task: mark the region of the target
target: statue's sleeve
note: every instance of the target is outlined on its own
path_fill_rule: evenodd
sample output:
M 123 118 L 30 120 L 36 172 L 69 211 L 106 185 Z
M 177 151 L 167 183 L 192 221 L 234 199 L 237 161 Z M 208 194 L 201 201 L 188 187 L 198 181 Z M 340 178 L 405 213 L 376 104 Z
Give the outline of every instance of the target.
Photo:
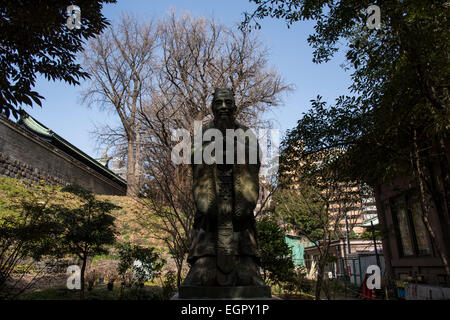
M 214 180 L 212 166 L 203 163 L 199 164 L 194 164 L 194 159 L 195 147 L 193 146 L 191 153 L 191 161 L 193 182 L 192 186 L 193 198 L 196 210 L 194 221 L 194 229 L 201 224 L 201 220 L 210 212 L 213 205 L 214 197 Z M 203 146 L 195 146 L 202 149 L 196 152 L 202 152 Z
M 245 145 L 246 153 L 246 160 L 250 163 L 235 165 L 235 177 L 234 175 L 236 192 L 235 191 L 236 199 L 236 217 L 239 219 L 253 218 L 253 211 L 256 206 L 259 196 L 259 171 L 261 163 L 259 148 L 259 144 L 256 137 L 252 131 L 251 137 L 254 139 L 254 143 L 249 142 L 249 143 Z M 251 154 L 256 155 L 256 162 L 251 160 Z M 248 130 L 248 128 L 241 126 L 244 130 Z

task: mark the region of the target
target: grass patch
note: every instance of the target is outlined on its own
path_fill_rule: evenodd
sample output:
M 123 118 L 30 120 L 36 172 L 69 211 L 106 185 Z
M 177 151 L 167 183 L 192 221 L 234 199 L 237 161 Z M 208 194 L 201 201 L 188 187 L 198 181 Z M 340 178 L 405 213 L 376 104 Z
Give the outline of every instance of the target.
M 101 254 L 99 255 L 95 255 L 92 259 L 92 264 L 94 265 L 98 263 L 103 260 L 115 260 L 119 259 L 115 256 L 110 254 Z

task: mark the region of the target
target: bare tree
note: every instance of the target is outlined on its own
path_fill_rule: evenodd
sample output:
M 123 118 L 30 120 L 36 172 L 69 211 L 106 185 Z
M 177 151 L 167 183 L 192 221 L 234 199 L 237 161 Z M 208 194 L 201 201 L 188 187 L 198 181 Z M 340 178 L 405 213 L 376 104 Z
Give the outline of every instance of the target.
M 212 19 L 200 18 L 193 18 L 187 14 L 177 17 L 173 11 L 166 19 L 162 20 L 159 26 L 159 32 L 162 50 L 161 69 L 159 85 L 166 99 L 164 101 L 175 110 L 187 121 L 188 125 L 192 127 L 192 119 L 202 120 L 211 114 L 209 102 L 211 94 L 216 87 L 230 87 L 235 91 L 236 99 L 239 103 L 237 114 L 238 120 L 247 125 L 254 126 L 262 123 L 262 113 L 279 104 L 281 100 L 281 93 L 288 91 L 291 87 L 285 84 L 280 76 L 275 70 L 268 67 L 268 50 L 263 47 L 256 34 L 251 34 L 228 28 Z
M 87 71 L 93 75 L 92 87 L 84 93 L 84 101 L 98 102 L 103 106 L 113 108 L 120 118 L 123 128 L 105 128 L 99 130 L 99 141 L 108 145 L 114 145 L 117 151 L 123 150 L 122 145 L 127 145 L 127 170 L 128 194 L 137 195 L 139 191 L 135 188 L 138 178 L 142 180 L 141 196 L 138 200 L 148 206 L 150 217 L 141 219 L 143 224 L 160 230 L 155 235 L 165 241 L 178 268 L 178 284 L 181 284 L 181 272 L 191 241 L 195 210 L 191 192 L 191 167 L 187 164 L 174 164 L 171 159 L 171 151 L 178 141 L 172 141 L 172 130 L 184 128 L 193 133 L 194 120 L 206 122 L 211 119 L 211 95 L 215 87 L 231 87 L 235 93 L 237 104 L 237 120 L 246 125 L 255 128 L 268 122 L 261 117 L 268 110 L 279 105 L 283 94 L 291 89 L 282 79 L 278 72 L 268 67 L 268 52 L 259 41 L 256 33 L 249 34 L 240 30 L 228 28 L 213 19 L 193 18 L 188 14 L 178 15 L 172 11 L 168 16 L 161 20 L 154 29 L 151 23 L 137 23 L 136 19 L 124 16 L 119 24 L 115 24 L 103 34 L 90 43 L 90 51 L 85 56 Z
M 96 146 L 99 149 L 104 148 L 111 154 L 122 159 L 126 159 L 128 146 L 127 140 L 126 133 L 122 125 L 117 126 L 113 127 L 108 124 L 105 125 L 97 126 L 96 125 L 94 130 L 90 132 L 91 137 L 95 140 Z
M 84 53 L 84 69 L 93 76 L 90 85 L 83 93 L 82 97 L 84 102 L 88 102 L 90 105 L 97 104 L 102 107 L 113 110 L 119 117 L 124 130 L 114 135 L 112 130 L 105 132 L 112 137 L 125 137 L 127 145 L 127 195 L 137 195 L 139 190 L 139 175 L 140 143 L 140 136 L 138 122 L 138 109 L 149 92 L 153 71 L 154 52 L 156 45 L 156 34 L 152 22 L 139 22 L 135 16 L 123 15 L 119 23 L 115 23 L 103 33 L 88 43 L 88 48 Z

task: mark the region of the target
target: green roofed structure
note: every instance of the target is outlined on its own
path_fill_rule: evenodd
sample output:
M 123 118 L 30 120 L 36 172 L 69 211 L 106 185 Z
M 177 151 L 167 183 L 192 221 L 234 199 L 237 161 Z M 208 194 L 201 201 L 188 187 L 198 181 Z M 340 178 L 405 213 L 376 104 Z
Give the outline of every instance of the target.
M 307 240 L 305 240 L 300 237 L 293 235 L 289 234 L 285 234 L 285 241 L 287 245 L 291 248 L 292 254 L 292 259 L 295 266 L 305 266 L 305 262 L 304 251 L 305 247 L 307 247 L 313 245 L 313 243 Z
M 54 132 L 21 109 L 19 120 L 15 123 L 0 115 L 0 175 L 27 179 L 35 181 L 42 180 L 51 183 L 63 185 L 70 184 L 77 184 L 86 189 L 98 194 L 126 195 L 126 181 L 108 168 L 107 163 L 101 163 L 88 155 Z

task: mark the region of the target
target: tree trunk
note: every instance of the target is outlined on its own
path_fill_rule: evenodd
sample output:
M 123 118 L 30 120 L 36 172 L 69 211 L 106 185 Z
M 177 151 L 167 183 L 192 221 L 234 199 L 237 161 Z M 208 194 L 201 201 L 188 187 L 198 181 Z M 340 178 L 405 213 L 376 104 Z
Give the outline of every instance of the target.
M 139 122 L 136 126 L 136 131 L 135 152 L 135 160 L 134 158 L 135 166 L 135 171 L 134 171 L 136 195 L 140 193 L 139 192 L 141 184 L 141 135 L 140 133 Z
M 80 296 L 81 300 L 84 300 L 85 296 L 84 292 L 85 284 L 85 273 L 86 267 L 87 257 L 86 255 L 83 259 L 80 275 Z
M 179 288 L 181 284 L 181 275 L 183 264 L 183 259 L 178 263 L 177 264 L 177 287 Z
M 322 260 L 325 258 L 320 256 L 318 264 L 317 279 L 315 290 L 315 300 L 320 300 L 320 296 L 322 285 L 324 268 L 324 264 Z
M 323 290 L 327 298 L 327 300 L 332 300 L 330 299 L 329 284 L 329 280 L 327 276 L 325 276 L 325 278 L 323 282 Z
M 439 181 L 438 185 L 439 189 L 443 194 L 441 203 L 443 220 L 446 222 L 446 226 L 443 227 L 446 241 L 446 243 L 450 243 L 449 239 L 450 239 L 450 180 L 450 162 L 449 160 L 450 152 L 447 152 L 447 148 L 445 143 L 443 134 L 438 134 L 437 143 L 439 168 L 440 174 L 437 179 Z M 449 252 L 449 248 L 447 248 L 447 252 Z
M 135 168 L 136 164 L 135 157 L 135 149 L 134 151 L 135 143 L 135 139 L 133 138 L 129 138 L 128 140 L 127 157 L 127 196 L 131 196 L 132 197 L 137 195 L 137 188 L 136 183 Z
M 450 276 L 450 268 L 448 258 L 445 251 L 442 248 L 440 244 L 437 240 L 436 235 L 433 229 L 429 220 L 429 213 L 430 205 L 429 200 L 426 194 L 425 187 L 424 175 L 422 171 L 421 163 L 420 158 L 417 141 L 417 132 L 418 131 L 414 130 L 413 142 L 414 154 L 414 169 L 418 184 L 419 188 L 420 201 L 422 212 L 422 216 L 424 224 L 430 236 L 431 240 L 434 245 L 443 264 L 447 275 Z

